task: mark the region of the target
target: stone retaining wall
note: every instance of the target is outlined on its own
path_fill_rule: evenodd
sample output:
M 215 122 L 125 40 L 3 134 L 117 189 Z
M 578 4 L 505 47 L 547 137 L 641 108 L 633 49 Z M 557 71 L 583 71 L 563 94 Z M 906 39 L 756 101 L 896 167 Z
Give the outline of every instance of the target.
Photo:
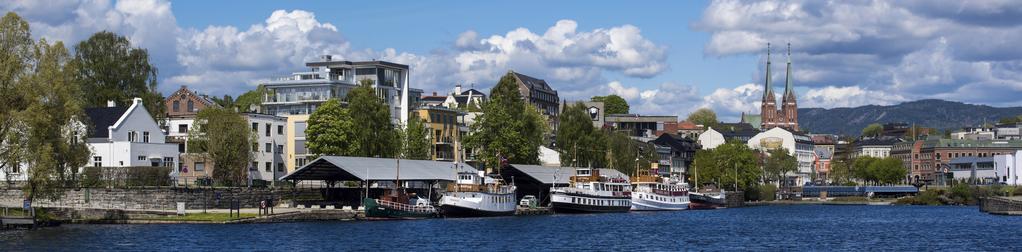
M 184 202 L 187 209 L 220 208 L 229 208 L 231 199 L 238 199 L 241 208 L 258 208 L 261 200 L 268 199 L 275 200 L 277 204 L 296 196 L 300 198 L 319 197 L 320 191 L 314 189 L 310 190 L 300 189 L 294 191 L 290 189 L 249 189 L 243 188 L 221 189 L 197 189 L 175 188 L 143 189 L 119 189 L 84 188 L 75 190 L 66 190 L 63 197 L 57 201 L 51 201 L 39 199 L 33 202 L 33 206 L 40 207 L 73 208 L 120 209 L 133 210 L 176 210 L 176 202 Z M 0 205 L 17 207 L 22 205 L 23 193 L 18 189 L 0 189 Z
M 979 207 L 981 212 L 1000 214 L 1011 212 L 1018 212 L 1022 211 L 1022 201 L 1018 201 L 1006 198 L 1000 197 L 981 197 L 979 200 Z

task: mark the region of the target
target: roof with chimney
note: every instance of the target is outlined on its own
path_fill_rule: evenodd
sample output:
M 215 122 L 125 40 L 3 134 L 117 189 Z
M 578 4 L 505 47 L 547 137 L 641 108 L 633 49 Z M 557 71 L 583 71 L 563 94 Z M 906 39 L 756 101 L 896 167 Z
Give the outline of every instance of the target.
M 540 79 L 512 71 L 508 71 L 512 74 L 518 79 L 527 87 L 531 90 L 535 90 L 547 92 L 555 94 L 558 93 L 550 87 L 545 80 Z
M 125 106 L 118 107 L 108 107 L 86 108 L 84 111 L 92 125 L 89 134 L 89 138 L 105 138 L 109 137 L 109 127 L 113 126 L 127 111 L 129 107 Z

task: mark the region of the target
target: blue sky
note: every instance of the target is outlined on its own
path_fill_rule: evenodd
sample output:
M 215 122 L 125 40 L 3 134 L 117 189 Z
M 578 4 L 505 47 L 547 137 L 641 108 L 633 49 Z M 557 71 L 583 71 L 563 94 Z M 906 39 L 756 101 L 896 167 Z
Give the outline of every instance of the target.
M 411 65 L 413 86 L 429 91 L 448 92 L 455 83 L 474 84 L 485 90 L 510 68 L 549 81 L 566 100 L 579 100 L 595 95 L 618 94 L 629 100 L 635 113 L 684 116 L 699 107 L 711 107 L 726 120 L 733 120 L 742 112 L 758 112 L 763 83 L 766 42 L 775 45 L 772 71 L 774 83 L 784 83 L 784 43 L 792 43 L 793 78 L 802 107 L 845 107 L 872 104 L 887 105 L 912 100 L 933 98 L 999 106 L 1022 106 L 1022 53 L 1016 46 L 1022 39 L 1022 5 L 1008 1 L 963 2 L 959 1 L 742 1 L 733 0 L 624 2 L 620 1 L 390 1 L 386 2 L 276 1 L 55 0 L 51 1 L 16 0 L 0 3 L 0 10 L 16 12 L 30 22 L 34 37 L 73 44 L 100 30 L 111 30 L 129 38 L 137 46 L 147 48 L 160 71 L 160 89 L 167 93 L 183 85 L 211 95 L 240 94 L 271 78 L 302 70 L 303 62 L 326 53 L 348 60 L 380 59 Z

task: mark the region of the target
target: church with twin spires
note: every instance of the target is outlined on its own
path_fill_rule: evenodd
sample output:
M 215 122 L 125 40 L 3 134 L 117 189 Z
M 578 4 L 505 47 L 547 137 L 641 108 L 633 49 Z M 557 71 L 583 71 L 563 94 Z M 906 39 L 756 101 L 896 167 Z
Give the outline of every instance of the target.
M 799 132 L 797 105 L 795 93 L 792 82 L 790 52 L 790 44 L 788 44 L 786 76 L 785 79 L 785 87 L 781 102 L 780 109 L 778 109 L 776 96 L 774 92 L 774 88 L 772 84 L 771 77 L 770 44 L 768 42 L 767 47 L 767 56 L 766 71 L 764 93 L 762 99 L 760 129 L 764 131 L 772 128 L 779 127 L 794 132 Z

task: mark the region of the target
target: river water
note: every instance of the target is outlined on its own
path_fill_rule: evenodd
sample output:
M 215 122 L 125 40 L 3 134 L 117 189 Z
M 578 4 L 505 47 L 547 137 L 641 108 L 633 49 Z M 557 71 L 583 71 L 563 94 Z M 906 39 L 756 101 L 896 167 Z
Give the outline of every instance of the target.
M 399 251 L 422 250 L 519 251 L 544 250 L 570 251 L 584 249 L 621 251 L 626 250 L 845 250 L 868 251 L 883 250 L 1022 251 L 1022 243 L 1017 235 L 1022 228 L 1022 217 L 997 216 L 980 213 L 976 207 L 892 206 L 845 206 L 799 205 L 795 206 L 767 206 L 704 211 L 658 212 L 457 219 L 440 219 L 411 221 L 333 222 L 222 225 L 214 224 L 126 225 L 69 225 L 38 230 L 0 233 L 0 251 L 96 251 L 119 250 L 243 251 L 260 250 L 285 251 Z

